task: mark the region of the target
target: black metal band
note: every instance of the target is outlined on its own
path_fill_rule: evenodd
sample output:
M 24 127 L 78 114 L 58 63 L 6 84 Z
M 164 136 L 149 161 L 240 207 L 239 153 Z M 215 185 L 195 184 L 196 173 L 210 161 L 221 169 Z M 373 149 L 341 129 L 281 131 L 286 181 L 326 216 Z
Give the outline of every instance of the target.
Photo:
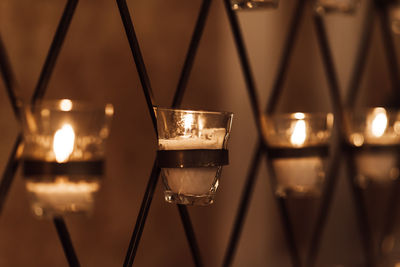
M 329 147 L 326 145 L 322 146 L 316 146 L 300 148 L 285 148 L 269 147 L 267 148 L 268 154 L 269 157 L 274 158 L 289 158 L 310 157 L 327 157 L 329 154 Z
M 400 144 L 383 145 L 369 144 L 364 144 L 363 146 L 357 147 L 350 145 L 348 145 L 348 149 L 357 153 L 400 153 Z
M 87 175 L 100 176 L 104 174 L 104 160 L 88 161 L 74 161 L 62 163 L 54 162 L 48 162 L 39 160 L 25 159 L 23 161 L 23 173 L 25 177 L 37 176 L 46 175 Z
M 161 150 L 157 151 L 157 156 L 158 166 L 162 168 L 184 168 L 205 167 L 209 167 L 220 166 L 229 164 L 229 155 L 228 150 L 224 149 L 196 149 L 192 150 Z

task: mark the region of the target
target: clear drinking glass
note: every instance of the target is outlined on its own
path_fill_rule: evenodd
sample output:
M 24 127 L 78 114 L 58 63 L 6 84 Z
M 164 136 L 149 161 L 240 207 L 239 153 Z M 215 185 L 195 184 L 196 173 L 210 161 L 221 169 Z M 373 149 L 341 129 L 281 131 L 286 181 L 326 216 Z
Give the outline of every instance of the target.
M 228 112 L 223 112 L 201 111 L 176 109 L 156 108 L 158 135 L 158 149 L 162 151 L 167 150 L 219 150 L 226 149 L 228 140 L 230 134 L 233 114 Z M 162 168 L 161 174 L 165 185 L 165 200 L 170 203 L 190 205 L 208 205 L 212 203 L 219 183 L 219 178 L 222 170 L 222 166 L 213 166 L 189 167 L 182 166 L 167 168 Z
M 62 100 L 44 101 L 34 106 L 28 105 L 23 107 L 22 119 L 24 143 L 23 162 L 23 173 L 26 183 L 26 189 L 30 197 L 32 210 L 36 216 L 50 218 L 71 213 L 90 213 L 93 208 L 94 196 L 100 188 L 100 180 L 103 175 L 105 152 L 105 142 L 109 134 L 109 129 L 113 114 L 113 106 L 109 104 L 101 106 L 64 99 Z
M 315 5 L 315 11 L 319 14 L 331 13 L 335 13 L 354 14 L 357 9 L 361 1 L 357 0 L 316 0 Z
M 277 181 L 276 192 L 278 196 L 285 197 L 289 195 L 296 197 L 318 196 L 321 192 L 322 187 L 325 177 L 325 158 L 327 153 L 333 125 L 333 114 L 329 113 L 293 113 L 289 114 L 264 115 L 263 119 L 263 132 L 265 140 L 268 145 L 276 154 L 273 158 L 272 162 Z
M 277 8 L 278 6 L 279 0 L 231 0 L 231 6 L 233 10 L 249 10 L 265 8 Z

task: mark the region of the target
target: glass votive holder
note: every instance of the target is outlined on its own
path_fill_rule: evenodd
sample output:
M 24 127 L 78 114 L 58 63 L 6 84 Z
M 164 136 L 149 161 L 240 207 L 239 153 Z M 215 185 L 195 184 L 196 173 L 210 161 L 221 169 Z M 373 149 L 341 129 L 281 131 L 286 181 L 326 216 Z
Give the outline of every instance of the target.
M 396 1 L 391 1 L 391 2 L 388 9 L 389 17 L 391 25 L 391 28 L 394 33 L 398 35 L 400 34 L 400 0 L 394 0 Z
M 316 0 L 315 5 L 315 10 L 318 14 L 322 15 L 323 14 L 335 13 L 350 14 L 354 14 L 359 6 L 360 2 L 359 0 Z
M 279 3 L 279 0 L 231 0 L 231 6 L 233 10 L 252 10 L 270 8 L 277 8 Z
M 100 182 L 104 173 L 105 157 L 105 142 L 109 134 L 109 129 L 114 111 L 111 104 L 97 106 L 92 104 L 62 99 L 64 100 L 44 101 L 34 106 L 28 105 L 23 107 L 22 118 L 24 143 L 23 162 L 23 173 L 26 183 L 26 189 L 29 195 L 32 209 L 36 216 L 44 218 L 51 218 L 68 214 L 88 214 L 92 212 L 94 201 L 94 197 L 100 187 Z
M 333 114 L 329 113 L 293 113 L 289 114 L 264 115 L 263 119 L 263 132 L 265 140 L 268 146 L 276 179 L 276 185 L 275 192 L 278 196 L 283 197 L 293 196 L 294 197 L 315 197 L 320 195 L 325 177 L 325 163 L 329 153 L 329 143 L 333 126 Z
M 346 113 L 346 125 L 348 141 L 355 151 L 355 161 L 358 173 L 357 180 L 360 186 L 365 187 L 370 182 L 384 184 L 399 178 L 399 163 L 400 133 L 400 111 L 396 110 L 388 110 L 382 107 L 366 109 Z
M 204 206 L 213 203 L 215 194 L 219 184 L 219 179 L 222 170 L 222 166 L 228 164 L 228 158 L 227 143 L 230 134 L 233 114 L 228 112 L 220 112 L 159 108 L 155 108 L 157 118 L 158 140 L 158 164 L 162 168 L 161 174 L 165 187 L 165 200 L 170 203 L 189 205 L 200 205 Z

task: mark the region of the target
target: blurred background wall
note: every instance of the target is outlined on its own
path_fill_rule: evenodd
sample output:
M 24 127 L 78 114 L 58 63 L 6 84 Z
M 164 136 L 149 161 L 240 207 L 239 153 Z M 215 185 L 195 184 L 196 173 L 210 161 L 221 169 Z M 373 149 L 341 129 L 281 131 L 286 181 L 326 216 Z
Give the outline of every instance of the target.
M 107 148 L 107 175 L 97 202 L 95 214 L 89 218 L 67 218 L 66 222 L 82 266 L 121 266 L 123 261 L 155 155 L 156 141 L 138 77 L 115 1 L 109 0 L 81 0 L 49 85 L 46 98 L 66 98 L 86 100 L 97 103 L 113 102 L 116 112 L 111 135 Z M 203 257 L 206 266 L 219 266 L 227 244 L 247 171 L 257 140 L 256 129 L 236 51 L 222 1 L 214 1 L 184 100 L 184 107 L 233 111 L 235 115 L 230 143 L 230 165 L 224 168 L 222 179 L 215 203 L 211 206 L 189 208 Z M 184 1 L 135 0 L 128 1 L 151 81 L 159 105 L 166 106 L 171 102 L 201 2 L 200 0 Z M 65 3 L 59 0 L 0 0 L 0 32 L 5 43 L 18 81 L 18 94 L 26 101 L 32 93 Z M 23 181 L 18 173 L 10 191 L 4 211 L 0 219 L 0 266 L 68 266 L 52 222 L 33 218 L 29 209 Z M 279 215 L 270 187 L 264 164 L 262 164 L 233 266 L 291 266 Z M 310 0 L 290 65 L 284 94 L 279 104 L 280 111 L 331 111 L 328 88 L 312 22 L 312 9 Z M 245 39 L 261 102 L 264 107 L 273 83 L 289 22 L 296 1 L 281 1 L 279 9 L 239 13 L 239 17 Z M 161 183 L 159 182 L 134 266 L 191 266 L 192 261 L 176 207 L 164 202 Z M 342 170 L 324 234 L 318 261 L 318 266 L 331 266 L 335 264 L 354 266 L 362 259 L 359 235 L 349 188 Z M 327 17 L 327 26 L 343 96 L 348 85 L 360 34 L 362 19 L 365 14 L 365 1 L 355 16 L 334 15 Z M 390 88 L 379 30 L 375 25 L 373 42 L 361 88 L 360 105 L 383 105 Z M 0 81 L 0 170 L 4 169 L 15 138 L 19 130 L 4 89 L 4 84 Z M 302 219 L 295 227 L 311 227 L 312 217 L 300 210 L 292 209 L 293 216 Z

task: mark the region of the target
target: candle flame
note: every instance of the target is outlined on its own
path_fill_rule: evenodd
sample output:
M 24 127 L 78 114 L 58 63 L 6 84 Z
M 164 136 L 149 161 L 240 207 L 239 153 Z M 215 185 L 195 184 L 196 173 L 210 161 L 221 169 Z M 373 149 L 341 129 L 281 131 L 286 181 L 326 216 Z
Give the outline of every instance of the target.
M 306 123 L 305 121 L 301 119 L 296 121 L 293 132 L 290 139 L 291 143 L 295 146 L 299 146 L 303 145 L 306 139 Z
M 185 114 L 183 119 L 184 121 L 184 125 L 185 131 L 189 131 L 192 127 L 192 126 L 194 119 L 192 114 Z
M 60 102 L 59 106 L 62 111 L 71 111 L 72 109 L 72 101 L 69 99 L 62 99 Z
M 381 137 L 384 133 L 386 130 L 388 122 L 388 121 L 385 108 L 377 108 L 375 109 L 374 109 L 372 122 L 371 127 L 371 131 L 373 136 L 377 137 Z
M 53 143 L 53 150 L 55 154 L 56 160 L 59 163 L 66 162 L 69 157 L 73 151 L 74 148 L 75 136 L 74 130 L 70 124 L 64 124 L 61 129 L 57 130 L 54 136 Z

